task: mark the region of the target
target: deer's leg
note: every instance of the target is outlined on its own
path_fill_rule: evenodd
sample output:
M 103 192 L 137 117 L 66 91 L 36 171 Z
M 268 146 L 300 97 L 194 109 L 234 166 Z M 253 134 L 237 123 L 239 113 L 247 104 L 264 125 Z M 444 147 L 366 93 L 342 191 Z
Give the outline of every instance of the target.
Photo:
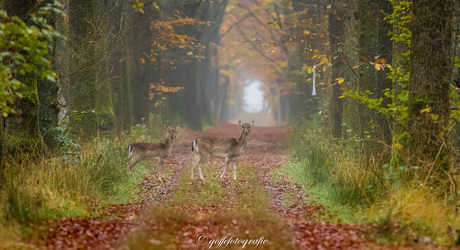
M 234 179 L 236 182 L 236 160 L 232 161 L 232 162 L 234 170 Z
M 228 157 L 226 157 L 225 165 L 222 173 L 220 176 L 221 180 L 223 178 L 226 172 L 227 168 L 230 163 L 230 161 Z
M 166 159 L 162 158 L 159 158 L 158 169 L 159 176 L 158 176 L 159 178 L 160 183 L 162 180 L 162 176 L 164 161 Z
M 199 162 L 200 161 L 200 157 L 197 155 L 196 154 L 192 164 L 191 173 L 191 178 L 193 181 L 194 177 L 194 170 L 196 166 Z
M 131 175 L 135 175 L 133 173 L 133 167 L 137 164 L 139 160 L 135 157 L 134 157 L 128 162 L 127 167 L 127 169 L 130 171 Z
M 198 167 L 200 178 L 200 179 L 204 181 L 204 178 L 202 173 L 201 166 L 202 166 L 204 162 L 201 158 L 198 165 Z

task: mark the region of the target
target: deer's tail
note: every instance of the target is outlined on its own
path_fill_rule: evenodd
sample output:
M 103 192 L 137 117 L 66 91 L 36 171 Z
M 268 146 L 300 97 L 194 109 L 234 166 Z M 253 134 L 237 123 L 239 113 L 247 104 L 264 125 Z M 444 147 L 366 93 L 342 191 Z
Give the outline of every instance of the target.
M 130 158 L 132 156 L 133 146 L 132 144 L 128 146 L 128 158 Z
M 192 143 L 192 152 L 196 151 L 194 150 L 197 149 L 197 141 L 195 138 Z

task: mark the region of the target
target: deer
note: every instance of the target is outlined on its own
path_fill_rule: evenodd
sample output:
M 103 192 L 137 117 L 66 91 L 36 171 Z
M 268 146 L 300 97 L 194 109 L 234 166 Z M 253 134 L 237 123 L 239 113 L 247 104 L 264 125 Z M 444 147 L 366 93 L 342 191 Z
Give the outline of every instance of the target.
M 194 170 L 197 164 L 201 180 L 204 180 L 201 168 L 201 165 L 211 158 L 218 158 L 225 159 L 225 165 L 222 173 L 220 176 L 221 180 L 223 178 L 228 167 L 231 163 L 233 165 L 234 173 L 234 179 L 236 182 L 236 161 L 243 152 L 246 146 L 252 125 L 253 127 L 254 121 L 246 123 L 239 121 L 242 131 L 241 135 L 239 139 L 233 138 L 221 138 L 205 136 L 198 139 L 193 140 L 192 145 L 192 153 L 194 156 L 194 160 L 192 164 L 191 174 L 191 178 L 194 179 Z
M 158 163 L 159 181 L 162 181 L 162 176 L 164 160 L 169 156 L 171 150 L 178 131 L 179 127 L 166 127 L 168 133 L 166 138 L 163 142 L 159 143 L 133 143 L 128 146 L 128 157 L 130 160 L 126 166 L 133 176 L 133 167 L 139 162 L 143 160 L 152 160 L 158 159 Z

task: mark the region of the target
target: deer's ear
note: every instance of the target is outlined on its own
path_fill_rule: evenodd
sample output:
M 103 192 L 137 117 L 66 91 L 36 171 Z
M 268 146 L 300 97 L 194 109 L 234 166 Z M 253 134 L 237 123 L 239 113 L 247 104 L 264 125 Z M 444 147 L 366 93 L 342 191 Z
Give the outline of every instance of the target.
M 167 127 L 165 128 L 169 131 L 170 131 L 170 127 L 165 126 Z
M 176 130 L 180 128 L 180 124 L 179 126 L 175 127 L 175 131 Z
M 240 121 L 238 121 L 238 122 L 241 127 L 243 123 Z
M 254 121 L 251 121 L 250 126 L 252 127 L 254 125 Z

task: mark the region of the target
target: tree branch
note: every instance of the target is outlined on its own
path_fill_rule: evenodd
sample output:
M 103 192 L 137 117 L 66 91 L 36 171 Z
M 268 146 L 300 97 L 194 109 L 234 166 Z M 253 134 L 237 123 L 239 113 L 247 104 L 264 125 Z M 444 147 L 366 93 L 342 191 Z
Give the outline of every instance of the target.
M 237 23 L 236 26 L 243 37 L 249 42 L 250 42 L 251 46 L 260 54 L 266 59 L 270 61 L 271 62 L 275 62 L 263 52 L 258 49 L 260 48 L 257 48 L 253 42 L 249 40 L 249 39 L 243 31 L 239 26 Z
M 234 27 L 243 21 L 251 15 L 249 13 L 247 14 L 239 20 L 236 22 L 231 26 L 230 27 L 227 31 L 218 38 L 217 43 L 219 43 L 221 39 L 231 31 L 233 27 Z

